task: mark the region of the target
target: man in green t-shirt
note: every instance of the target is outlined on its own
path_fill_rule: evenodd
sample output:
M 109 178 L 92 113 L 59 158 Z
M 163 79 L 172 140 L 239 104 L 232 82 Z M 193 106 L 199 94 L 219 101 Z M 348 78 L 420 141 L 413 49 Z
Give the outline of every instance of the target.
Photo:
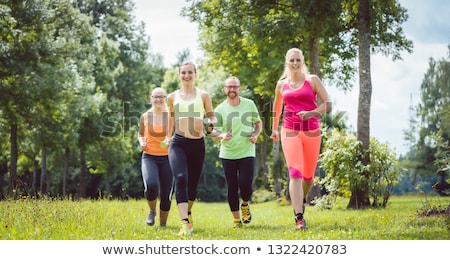
M 252 100 L 239 96 L 240 90 L 240 80 L 233 76 L 225 79 L 224 90 L 228 98 L 217 106 L 214 112 L 217 119 L 214 129 L 210 135 L 213 138 L 221 141 L 219 157 L 221 159 L 227 184 L 228 197 L 228 201 L 232 215 L 234 219 L 233 227 L 241 227 L 243 223 L 247 224 L 251 222 L 252 217 L 250 212 L 249 203 L 253 192 L 252 187 L 255 168 L 255 144 L 262 129 L 262 123 L 256 106 Z M 240 207 L 242 214 L 242 222 L 240 216 L 239 205 L 240 198 L 242 200 Z

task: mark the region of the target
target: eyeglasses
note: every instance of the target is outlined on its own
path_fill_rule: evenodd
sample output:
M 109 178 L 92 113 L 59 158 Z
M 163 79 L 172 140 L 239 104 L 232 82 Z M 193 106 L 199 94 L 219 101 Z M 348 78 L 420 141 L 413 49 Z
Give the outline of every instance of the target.
M 152 96 L 152 98 L 157 99 L 163 99 L 167 97 L 162 95 L 160 96 Z
M 239 86 L 225 86 L 226 88 L 231 89 L 238 89 L 241 87 Z

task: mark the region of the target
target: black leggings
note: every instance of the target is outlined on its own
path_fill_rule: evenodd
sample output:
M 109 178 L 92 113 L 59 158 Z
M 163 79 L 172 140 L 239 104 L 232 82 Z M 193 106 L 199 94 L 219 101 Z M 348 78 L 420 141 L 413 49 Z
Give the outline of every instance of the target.
M 141 166 L 144 185 L 144 195 L 148 201 L 155 200 L 159 195 L 160 201 L 160 209 L 166 211 L 170 210 L 171 205 L 171 201 L 173 182 L 173 176 L 170 167 L 169 163 L 168 156 L 155 156 L 143 153 L 142 158 L 142 164 Z
M 227 184 L 228 196 L 228 200 L 229 206 L 231 211 L 239 211 L 239 191 L 242 200 L 249 201 L 252 195 L 252 187 L 255 165 L 255 157 L 247 157 L 240 159 L 221 159 Z
M 194 201 L 196 199 L 197 189 L 203 167 L 205 156 L 205 145 L 204 138 L 196 139 L 191 139 L 175 134 L 171 141 L 169 148 L 169 161 L 175 181 L 175 195 L 177 204 L 190 201 Z

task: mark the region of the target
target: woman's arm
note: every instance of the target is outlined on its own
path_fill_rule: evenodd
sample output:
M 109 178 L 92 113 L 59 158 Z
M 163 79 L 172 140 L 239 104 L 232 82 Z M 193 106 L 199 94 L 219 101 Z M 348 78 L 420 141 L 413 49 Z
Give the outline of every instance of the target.
M 273 105 L 272 126 L 272 130 L 271 139 L 275 140 L 276 141 L 279 137 L 278 132 L 279 122 L 282 110 L 283 104 L 283 102 L 281 94 L 281 90 L 283 85 L 283 81 L 278 81 L 276 87 L 275 91 L 275 95 Z

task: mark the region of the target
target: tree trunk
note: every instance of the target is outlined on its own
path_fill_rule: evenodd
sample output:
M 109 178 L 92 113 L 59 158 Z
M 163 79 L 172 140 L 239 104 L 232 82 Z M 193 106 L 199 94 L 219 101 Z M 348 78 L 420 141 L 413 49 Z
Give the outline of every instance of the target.
M 41 159 L 41 172 L 40 189 L 40 193 L 43 194 L 47 194 L 49 191 L 48 186 L 49 188 L 49 179 L 47 175 L 46 162 L 46 151 L 45 147 L 42 148 Z
M 16 199 L 16 194 L 15 189 L 16 191 L 17 173 L 18 149 L 17 138 L 17 131 L 18 127 L 17 124 L 12 124 L 10 130 L 11 155 L 10 162 L 10 169 L 9 190 L 8 192 L 9 196 L 15 196 L 12 198 Z
M 4 163 L 3 161 L 1 165 L 0 163 L 0 179 L 3 180 L 4 180 L 5 175 L 7 174 L 9 169 L 8 168 L 8 163 L 5 161 Z M 7 196 L 3 191 L 4 191 L 4 187 L 7 184 L 2 181 L 0 181 L 0 201 L 5 200 Z
M 85 149 L 84 147 L 80 147 L 80 164 L 81 170 L 80 168 L 79 185 L 79 197 L 81 198 L 85 198 L 86 196 L 86 184 L 87 166 L 85 157 Z
M 112 198 L 113 196 L 113 191 L 111 185 L 111 178 L 113 171 L 113 170 L 112 166 L 108 166 L 106 171 L 104 175 L 105 186 L 106 190 L 106 194 L 107 198 Z
M 32 159 L 33 165 L 33 172 L 31 188 L 33 195 L 37 198 L 39 194 L 38 192 L 37 185 L 37 179 L 39 166 L 38 162 L 35 157 L 34 155 Z
M 357 138 L 362 144 L 361 148 L 362 156 L 360 159 L 364 165 L 368 165 L 370 161 L 368 150 L 370 145 L 370 119 L 371 97 L 372 93 L 370 59 L 370 40 L 371 36 L 370 31 L 370 0 L 359 0 L 358 19 L 359 43 L 359 78 L 360 90 L 358 106 L 357 133 Z M 347 208 L 363 208 L 370 205 L 367 182 L 362 182 L 363 184 L 353 191 Z M 368 177 L 368 173 L 362 173 L 367 180 Z
M 311 38 L 309 41 L 310 60 L 310 64 L 309 69 L 310 73 L 317 75 L 317 76 L 321 77 L 320 63 L 319 56 L 319 47 L 318 42 L 316 38 Z
M 67 147 L 65 150 L 64 162 L 63 179 L 63 189 L 62 194 L 63 198 L 66 198 L 67 194 L 67 183 L 69 167 L 70 151 L 69 147 L 68 149 Z

